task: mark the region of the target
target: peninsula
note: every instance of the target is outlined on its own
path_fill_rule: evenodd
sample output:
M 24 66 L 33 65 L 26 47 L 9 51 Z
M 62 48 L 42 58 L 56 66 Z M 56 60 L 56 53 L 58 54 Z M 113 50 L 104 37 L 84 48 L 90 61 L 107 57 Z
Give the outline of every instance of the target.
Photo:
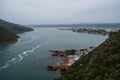
M 17 41 L 19 37 L 17 34 L 29 31 L 33 31 L 33 29 L 26 27 L 25 27 L 21 25 L 16 24 L 5 21 L 0 19 L 0 45 L 9 44 L 9 43 L 13 43 L 17 42 Z

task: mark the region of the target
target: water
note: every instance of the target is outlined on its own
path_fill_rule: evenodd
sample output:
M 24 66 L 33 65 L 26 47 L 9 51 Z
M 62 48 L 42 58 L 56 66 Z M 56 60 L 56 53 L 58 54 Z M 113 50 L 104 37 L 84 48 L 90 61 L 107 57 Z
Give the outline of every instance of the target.
M 77 33 L 65 30 L 59 30 L 56 28 L 42 28 L 36 27 L 35 26 L 34 31 L 21 34 L 18 36 L 21 36 L 21 38 L 19 38 L 18 42 L 14 44 L 4 45 L 5 46 L 0 46 L 0 80 L 52 80 L 55 78 L 59 77 L 60 75 L 59 71 L 47 71 L 46 69 L 47 65 L 56 62 L 56 59 L 53 57 L 51 57 L 51 53 L 49 53 L 49 50 L 52 49 L 60 49 L 58 50 L 73 49 L 71 48 L 77 49 L 86 48 L 90 46 L 96 46 L 102 43 L 107 37 L 107 36 L 98 35 L 81 33 Z

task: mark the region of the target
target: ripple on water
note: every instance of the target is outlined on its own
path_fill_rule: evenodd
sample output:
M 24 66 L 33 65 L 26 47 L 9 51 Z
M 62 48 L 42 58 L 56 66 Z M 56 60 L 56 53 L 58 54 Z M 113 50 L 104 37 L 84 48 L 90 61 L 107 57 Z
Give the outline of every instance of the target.
M 36 46 L 31 49 L 23 51 L 22 53 L 17 56 L 19 57 L 13 58 L 11 59 L 6 62 L 5 65 L 1 66 L 0 69 L 1 70 L 9 67 L 13 64 L 20 62 L 24 59 L 24 57 L 29 55 L 29 54 L 34 52 L 34 51 L 39 48 L 44 44 L 40 44 Z M 48 42 L 45 42 L 46 45 Z

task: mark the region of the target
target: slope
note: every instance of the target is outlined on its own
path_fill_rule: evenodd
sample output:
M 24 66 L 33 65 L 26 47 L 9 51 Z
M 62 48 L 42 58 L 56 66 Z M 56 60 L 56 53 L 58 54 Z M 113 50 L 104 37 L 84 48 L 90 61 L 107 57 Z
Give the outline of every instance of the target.
M 57 80 L 120 80 L 120 30 L 117 32 L 112 32 L 109 34 L 109 38 L 99 46 L 93 50 L 93 51 L 86 55 L 84 55 L 73 65 L 67 70 L 71 72 L 72 73 L 65 75 L 62 76 L 58 79 L 54 79 Z
M 11 32 L 10 32 L 5 28 L 1 26 L 0 27 L 0 46 L 2 44 L 6 44 L 16 42 L 17 40 L 17 38 L 19 38 L 17 35 Z
M 21 25 L 8 22 L 0 19 L 0 26 L 2 26 L 8 30 L 9 31 L 15 33 L 20 33 L 29 31 L 33 31 L 33 29 L 31 28 L 25 27 Z

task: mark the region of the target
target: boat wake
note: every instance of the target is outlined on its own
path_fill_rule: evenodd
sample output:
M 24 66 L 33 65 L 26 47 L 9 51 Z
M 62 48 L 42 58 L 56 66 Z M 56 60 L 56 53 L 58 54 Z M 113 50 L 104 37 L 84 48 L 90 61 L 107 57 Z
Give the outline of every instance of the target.
M 3 69 L 10 67 L 11 65 L 22 61 L 23 60 L 25 56 L 27 56 L 32 53 L 37 49 L 41 47 L 43 44 L 40 44 L 36 46 L 31 49 L 24 51 L 20 54 L 19 53 L 18 57 L 14 58 L 11 59 L 6 62 L 5 65 L 4 65 L 0 67 L 0 71 Z M 46 44 L 48 44 L 48 42 L 43 43 Z
M 21 45 L 30 43 L 38 39 L 37 37 L 33 38 L 30 40 L 26 41 L 22 43 L 21 44 Z

